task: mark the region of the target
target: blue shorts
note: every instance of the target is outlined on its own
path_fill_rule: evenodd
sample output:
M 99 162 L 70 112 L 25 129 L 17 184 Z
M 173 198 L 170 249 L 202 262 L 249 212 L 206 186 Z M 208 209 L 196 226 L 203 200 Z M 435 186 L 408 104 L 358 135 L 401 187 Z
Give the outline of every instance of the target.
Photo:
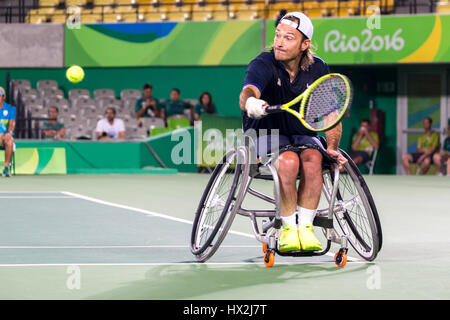
M 308 146 L 311 148 L 317 148 L 322 149 L 322 151 L 326 152 L 325 141 L 318 136 L 298 135 L 294 135 L 289 137 L 281 135 L 276 136 L 272 135 L 265 136 L 261 136 L 257 138 L 257 151 L 258 157 L 266 155 L 272 153 L 278 153 L 280 154 L 284 152 L 289 151 L 289 146 L 301 146 L 299 145 Z M 299 153 L 303 150 L 295 150 Z

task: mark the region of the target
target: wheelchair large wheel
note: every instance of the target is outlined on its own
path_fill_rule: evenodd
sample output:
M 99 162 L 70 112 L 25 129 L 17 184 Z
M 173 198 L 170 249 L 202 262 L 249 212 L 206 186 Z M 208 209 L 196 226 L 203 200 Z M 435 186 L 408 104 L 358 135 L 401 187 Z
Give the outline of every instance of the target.
M 345 152 L 341 150 L 342 155 L 348 160 L 345 171 L 339 175 L 338 188 L 335 205 L 338 209 L 334 211 L 334 216 L 342 232 L 347 238 L 351 245 L 360 256 L 367 261 L 371 261 L 375 259 L 382 246 L 382 232 L 379 218 L 375 204 L 365 181 L 356 165 L 352 160 Z M 334 172 L 331 170 L 329 175 L 331 184 L 334 179 Z
M 249 176 L 249 168 L 248 149 L 245 147 L 239 147 L 226 154 L 222 160 L 215 168 L 210 178 L 203 194 L 196 212 L 191 235 L 191 251 L 198 261 L 204 262 L 214 254 L 222 242 L 226 235 L 242 202 L 247 187 L 247 183 Z

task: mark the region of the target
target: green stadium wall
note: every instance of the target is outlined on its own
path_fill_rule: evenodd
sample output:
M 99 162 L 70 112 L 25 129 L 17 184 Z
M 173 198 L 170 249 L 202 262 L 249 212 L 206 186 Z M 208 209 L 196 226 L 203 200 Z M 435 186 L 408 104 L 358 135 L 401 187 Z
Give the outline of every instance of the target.
M 184 142 L 180 139 L 172 139 L 172 133 L 146 139 L 142 141 L 130 142 L 113 142 L 83 141 L 51 141 L 17 140 L 16 163 L 18 166 L 27 161 L 30 157 L 26 151 L 30 150 L 40 154 L 45 154 L 47 150 L 63 150 L 65 154 L 65 164 L 64 168 L 68 174 L 120 173 L 148 173 L 171 174 L 179 172 L 197 172 L 197 167 L 194 163 L 194 144 L 188 144 L 187 153 L 192 155 L 191 159 L 183 163 L 174 163 L 172 160 L 172 150 L 178 145 Z M 192 127 L 174 131 L 182 134 L 187 137 L 193 137 L 194 132 Z M 167 167 L 168 168 L 164 170 L 146 145 L 147 144 L 152 148 Z M 50 174 L 65 173 L 60 171 L 49 171 Z M 34 174 L 45 173 L 40 170 L 35 170 Z M 31 171 L 26 174 L 33 174 Z
M 219 115 L 227 117 L 240 117 L 241 113 L 238 104 L 238 98 L 246 71 L 246 66 L 217 66 L 215 67 L 162 67 L 98 68 L 85 68 L 86 76 L 84 81 L 78 84 L 73 84 L 65 79 L 65 69 L 57 68 L 31 69 L 27 68 L 15 69 L 0 69 L 0 86 L 4 86 L 6 72 L 10 73 L 12 79 L 30 79 L 34 88 L 37 81 L 43 79 L 53 79 L 58 81 L 60 88 L 67 94 L 70 89 L 81 88 L 90 90 L 92 95 L 95 89 L 108 88 L 114 89 L 118 98 L 122 89 L 131 88 L 140 89 L 145 82 L 153 83 L 155 96 L 161 99 L 167 99 L 171 88 L 178 87 L 182 93 L 182 98 L 189 99 L 197 99 L 202 91 L 211 91 Z M 397 66 L 330 66 L 331 71 L 346 74 L 352 79 L 355 91 L 355 96 L 349 119 L 344 119 L 344 130 L 341 145 L 345 150 L 349 150 L 351 142 L 351 135 L 356 131 L 361 119 L 368 118 L 370 114 L 369 105 L 370 100 L 374 100 L 374 107 L 383 111 L 385 120 L 383 141 L 375 169 L 375 173 L 395 174 L 396 160 L 395 152 L 396 146 L 396 114 L 397 94 L 396 89 L 390 93 L 377 92 L 377 88 L 384 83 L 393 83 L 396 88 Z

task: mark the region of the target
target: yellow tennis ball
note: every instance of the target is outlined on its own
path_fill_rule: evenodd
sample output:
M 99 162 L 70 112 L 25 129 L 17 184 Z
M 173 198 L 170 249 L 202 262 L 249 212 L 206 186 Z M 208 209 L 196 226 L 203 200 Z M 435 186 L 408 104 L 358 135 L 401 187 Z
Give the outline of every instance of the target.
M 74 65 L 67 69 L 66 74 L 67 79 L 71 82 L 76 83 L 77 83 L 83 80 L 84 76 L 84 70 L 79 66 Z

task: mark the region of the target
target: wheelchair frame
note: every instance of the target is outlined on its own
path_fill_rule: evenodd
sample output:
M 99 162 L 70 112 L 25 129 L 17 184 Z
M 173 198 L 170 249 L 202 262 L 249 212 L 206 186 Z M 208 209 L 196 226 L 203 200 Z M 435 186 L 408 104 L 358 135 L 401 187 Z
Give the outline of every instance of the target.
M 357 204 L 355 200 L 356 196 L 346 202 L 343 198 L 344 191 L 340 186 L 340 173 L 337 165 L 333 165 L 334 160 L 330 158 L 323 152 L 324 157 L 322 174 L 323 178 L 323 192 L 328 202 L 328 208 L 318 209 L 313 225 L 321 227 L 327 240 L 326 248 L 320 252 L 310 251 L 281 252 L 276 248 L 281 227 L 280 184 L 273 157 L 267 158 L 265 162 L 256 164 L 255 145 L 240 146 L 228 152 L 214 170 L 198 206 L 191 235 L 191 251 L 199 262 L 205 262 L 215 253 L 229 230 L 236 214 L 250 218 L 255 238 L 263 244 L 264 258 L 264 264 L 269 267 L 274 265 L 275 253 L 281 256 L 321 256 L 329 252 L 332 242 L 338 243 L 340 247 L 333 258 L 337 266 L 343 267 L 346 263 L 349 242 L 364 259 L 370 261 L 374 260 L 382 245 L 382 236 L 380 222 L 373 199 L 363 178 L 357 167 L 350 158 L 343 150 L 339 149 L 340 153 L 349 161 L 345 166 L 346 175 L 350 175 L 360 197 L 366 213 L 373 239 L 370 245 L 361 233 L 367 233 L 367 229 L 360 233 L 357 229 L 357 224 L 351 216 L 348 208 Z M 270 210 L 250 210 L 242 207 L 243 200 L 247 193 L 274 205 L 276 209 Z M 256 178 L 274 181 L 274 197 L 263 194 L 250 187 L 251 181 Z M 216 191 L 228 171 L 232 171 L 233 180 L 226 200 L 216 198 Z M 205 211 L 220 205 L 224 205 L 217 223 L 206 223 Z M 204 243 L 200 246 L 201 236 L 205 230 L 211 232 Z M 357 250 L 358 243 L 363 248 L 370 249 L 370 255 L 365 256 L 361 250 Z M 334 228 L 334 219 L 338 222 L 342 232 L 339 236 Z M 261 232 L 256 218 L 273 218 L 269 221 L 262 221 Z M 293 148 L 304 148 L 309 146 L 297 146 Z M 237 159 L 237 165 L 232 168 Z

